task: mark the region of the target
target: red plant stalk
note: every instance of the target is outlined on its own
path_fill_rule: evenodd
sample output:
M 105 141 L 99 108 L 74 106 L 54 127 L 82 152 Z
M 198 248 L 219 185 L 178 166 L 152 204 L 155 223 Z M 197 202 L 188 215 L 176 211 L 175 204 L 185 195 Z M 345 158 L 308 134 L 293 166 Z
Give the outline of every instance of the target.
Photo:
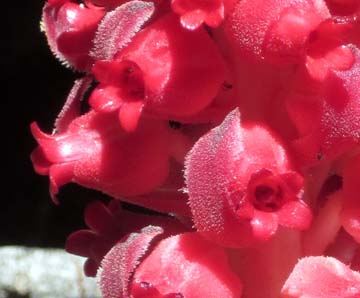
M 50 134 L 43 132 L 35 122 L 30 126 L 38 145 L 31 155 L 36 173 L 49 176 L 51 198 L 58 204 L 57 195 L 62 185 L 71 182 L 100 191 L 112 197 L 109 203 L 97 201 L 87 205 L 84 218 L 89 229 L 74 232 L 67 240 L 66 251 L 88 258 L 83 267 L 87 276 L 97 276 L 103 297 L 108 298 L 297 298 L 360 298 L 360 112 L 360 6 L 357 0 L 162 0 L 147 1 L 133 0 L 48 0 L 43 9 L 42 26 L 54 55 L 72 69 L 83 74 L 83 78 L 76 81 Z M 134 213 L 122 208 L 121 201 L 148 208 L 159 215 Z M 86 101 L 91 109 L 83 114 L 80 109 L 81 101 Z

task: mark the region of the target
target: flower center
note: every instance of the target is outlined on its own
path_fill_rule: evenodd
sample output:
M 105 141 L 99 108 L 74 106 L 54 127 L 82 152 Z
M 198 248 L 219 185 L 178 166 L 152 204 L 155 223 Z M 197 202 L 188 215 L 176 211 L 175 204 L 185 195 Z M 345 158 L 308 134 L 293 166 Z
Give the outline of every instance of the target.
M 145 90 L 142 70 L 134 63 L 129 61 L 123 61 L 123 68 L 120 79 L 120 83 L 122 87 L 122 91 L 124 95 L 127 100 L 140 100 L 144 99 L 145 95 Z
M 283 204 L 283 200 L 282 191 L 279 185 L 276 187 L 264 184 L 265 185 L 259 185 L 255 187 L 253 195 L 253 202 L 252 202 L 254 207 L 259 210 L 269 212 L 273 212 L 279 209 Z
M 143 99 L 145 95 L 144 84 L 141 70 L 136 65 L 132 65 L 132 66 L 127 67 L 124 71 L 122 79 L 124 84 L 126 86 L 125 93 L 126 91 L 128 97 L 134 99 Z
M 248 194 L 249 201 L 255 209 L 266 212 L 274 212 L 280 209 L 284 204 L 286 199 L 286 193 L 284 193 L 283 184 L 280 176 L 274 174 L 269 170 L 265 169 L 261 169 L 253 174 L 250 179 L 247 190 Z

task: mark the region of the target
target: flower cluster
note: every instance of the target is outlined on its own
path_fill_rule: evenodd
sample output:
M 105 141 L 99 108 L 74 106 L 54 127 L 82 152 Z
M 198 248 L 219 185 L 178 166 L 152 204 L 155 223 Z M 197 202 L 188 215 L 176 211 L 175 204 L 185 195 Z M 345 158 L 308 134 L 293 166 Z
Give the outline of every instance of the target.
M 103 298 L 279 298 L 354 298 L 360 296 L 360 124 L 360 2 L 356 0 L 126 0 L 48 0 L 43 9 L 42 26 L 51 49 L 57 58 L 84 76 L 75 82 L 50 134 L 43 132 L 35 122 L 30 126 L 38 145 L 31 155 L 36 173 L 50 176 L 50 195 L 56 204 L 61 185 L 71 182 L 103 192 L 114 199 L 106 204 L 97 200 L 86 207 L 85 221 L 89 229 L 74 232 L 67 240 L 66 248 L 69 252 L 87 257 L 84 268 L 86 275 L 98 277 Z M 122 208 L 121 201 L 150 209 L 158 215 L 134 213 Z M 85 113 L 81 107 L 83 100 L 90 106 Z

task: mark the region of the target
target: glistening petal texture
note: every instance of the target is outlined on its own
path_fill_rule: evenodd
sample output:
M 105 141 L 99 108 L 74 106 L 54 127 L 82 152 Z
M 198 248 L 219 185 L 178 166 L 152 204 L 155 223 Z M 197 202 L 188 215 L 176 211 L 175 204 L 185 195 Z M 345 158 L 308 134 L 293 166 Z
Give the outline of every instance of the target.
M 33 124 L 33 133 L 37 140 L 43 155 L 51 164 L 50 169 L 57 167 L 53 177 L 55 182 L 59 177 L 58 187 L 67 182 L 72 181 L 87 187 L 101 190 L 116 197 L 123 195 L 140 195 L 148 192 L 163 184 L 168 174 L 169 159 L 171 154 L 168 141 L 172 134 L 166 123 L 158 122 L 142 122 L 141 126 L 134 134 L 128 134 L 120 128 L 116 113 L 103 114 L 92 111 L 75 119 L 68 128 L 66 132 L 60 134 L 48 135 L 40 131 L 37 126 Z M 60 177 L 69 177 L 67 181 Z
M 51 50 L 58 59 L 64 63 L 71 66 L 77 70 L 82 71 L 89 71 L 93 60 L 89 55 L 96 29 L 104 14 L 103 10 L 88 8 L 83 5 L 70 1 L 50 1 L 44 6 L 42 20 L 43 27 Z

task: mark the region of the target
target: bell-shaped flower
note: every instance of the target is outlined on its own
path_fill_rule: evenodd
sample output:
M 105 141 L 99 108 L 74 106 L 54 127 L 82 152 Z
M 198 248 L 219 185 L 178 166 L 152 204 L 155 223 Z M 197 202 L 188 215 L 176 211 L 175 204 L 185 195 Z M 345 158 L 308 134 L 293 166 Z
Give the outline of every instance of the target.
M 135 133 L 126 133 L 119 124 L 117 113 L 99 113 L 95 111 L 91 111 L 84 115 L 76 118 L 70 123 L 65 132 L 50 134 L 44 134 L 34 122 L 31 127 L 33 134 L 39 144 L 32 154 L 32 158 L 35 169 L 39 174 L 49 175 L 50 181 L 50 189 L 53 199 L 57 193 L 60 186 L 69 182 L 74 182 L 86 187 L 102 191 L 116 198 L 141 195 L 155 190 L 166 181 L 169 171 L 170 159 L 175 158 L 181 162 L 181 155 L 184 156 L 188 149 L 187 139 L 177 131 L 170 128 L 167 122 L 150 119 L 142 119 Z
M 225 23 L 225 31 L 230 41 L 231 45 L 239 56 L 250 58 L 263 59 L 277 63 L 299 63 L 304 59 L 306 52 L 306 42 L 311 31 L 315 29 L 320 22 L 330 17 L 326 4 L 322 0 L 318 1 L 296 0 L 287 1 L 275 0 L 246 0 L 237 2 L 234 9 L 230 14 Z
M 77 3 L 74 1 L 58 0 L 60 1 L 48 1 L 43 10 L 42 21 L 42 27 L 45 32 L 50 48 L 56 57 L 65 64 L 70 66 L 80 71 L 89 71 L 94 60 L 89 56 L 92 45 L 92 41 L 95 35 L 98 25 L 105 14 L 105 10 L 85 6 L 84 3 Z
M 356 26 L 350 22 L 339 24 L 332 19 L 324 1 L 269 1 L 238 1 L 224 24 L 224 29 L 213 36 L 219 44 L 224 44 L 222 48 L 226 56 L 230 59 L 235 79 L 232 85 L 236 95 L 237 105 L 240 109 L 244 121 L 263 122 L 272 129 L 287 142 L 299 138 L 301 134 L 297 129 L 298 125 L 309 125 L 310 121 L 301 121 L 294 123 L 291 112 L 287 109 L 288 100 L 297 88 L 306 97 L 312 94 L 314 85 L 320 85 L 331 71 L 348 71 L 354 64 L 354 53 L 348 44 L 354 40 Z M 313 114 L 313 110 L 308 111 L 300 110 L 299 115 L 305 118 Z
M 222 56 L 207 32 L 203 28 L 193 32 L 182 28 L 174 14 L 168 14 L 161 17 L 136 34 L 128 46 L 119 52 L 114 60 L 96 62 L 92 70 L 96 78 L 100 83 L 90 96 L 90 105 L 97 111 L 107 112 L 115 110 L 119 110 L 119 118 L 122 125 L 128 131 L 134 130 L 142 113 L 147 112 L 156 117 L 175 120 L 179 117 L 190 116 L 199 112 L 211 103 L 217 94 L 225 78 L 225 66 Z
M 229 247 L 239 247 L 250 244 L 258 240 L 266 240 L 275 234 L 279 225 L 291 228 L 302 230 L 309 227 L 312 216 L 310 209 L 301 199 L 303 186 L 303 178 L 292 169 L 285 150 L 279 142 L 266 128 L 256 125 L 245 127 L 241 126 L 239 112 L 235 109 L 225 119 L 223 123 L 199 139 L 188 155 L 185 164 L 185 174 L 190 206 L 196 228 L 202 234 L 213 241 Z
M 331 161 L 359 143 L 360 117 L 360 106 L 358 100 L 360 94 L 358 86 L 360 81 L 360 59 L 359 50 L 355 48 L 353 49 L 355 60 L 353 66 L 348 70 L 333 70 L 328 73 L 325 80 L 316 89 L 306 88 L 298 91 L 294 89 L 291 95 L 286 100 L 287 109 L 291 118 L 295 124 L 299 132 L 299 137 L 292 142 L 292 147 L 296 153 L 299 164 L 304 167 L 316 164 L 320 161 Z
M 359 26 L 358 21 L 353 20 L 343 21 L 339 21 L 335 19 L 327 19 L 319 24 L 309 35 L 306 45 L 306 50 L 305 67 L 311 78 L 317 81 L 324 81 L 331 70 L 338 71 L 344 71 L 348 70 L 353 66 L 355 59 L 353 52 L 348 45 L 349 43 L 359 44 L 358 30 Z
M 344 70 L 349 69 L 354 61 L 353 53 L 347 45 L 348 36 L 358 34 L 351 34 L 352 27 L 351 22 L 339 22 L 332 20 L 330 14 L 324 1 L 277 1 L 276 5 L 273 1 L 239 1 L 226 24 L 226 31 L 231 44 L 235 49 L 236 53 L 242 57 L 259 60 L 278 65 L 302 65 L 314 80 L 323 80 L 330 69 Z M 252 38 L 249 43 L 249 34 Z
M 116 297 L 131 298 L 200 298 L 204 297 L 213 298 L 224 297 L 241 298 L 242 285 L 240 280 L 232 270 L 230 266 L 226 250 L 204 239 L 196 233 L 185 233 L 161 240 L 152 250 L 143 254 L 138 266 L 133 266 L 133 275 L 126 274 L 126 267 L 134 257 L 134 246 L 125 242 L 116 244 L 113 248 L 105 257 L 101 274 L 100 284 L 104 298 Z M 145 232 L 128 237 L 134 242 L 145 237 Z M 109 282 L 113 283 L 109 287 Z

